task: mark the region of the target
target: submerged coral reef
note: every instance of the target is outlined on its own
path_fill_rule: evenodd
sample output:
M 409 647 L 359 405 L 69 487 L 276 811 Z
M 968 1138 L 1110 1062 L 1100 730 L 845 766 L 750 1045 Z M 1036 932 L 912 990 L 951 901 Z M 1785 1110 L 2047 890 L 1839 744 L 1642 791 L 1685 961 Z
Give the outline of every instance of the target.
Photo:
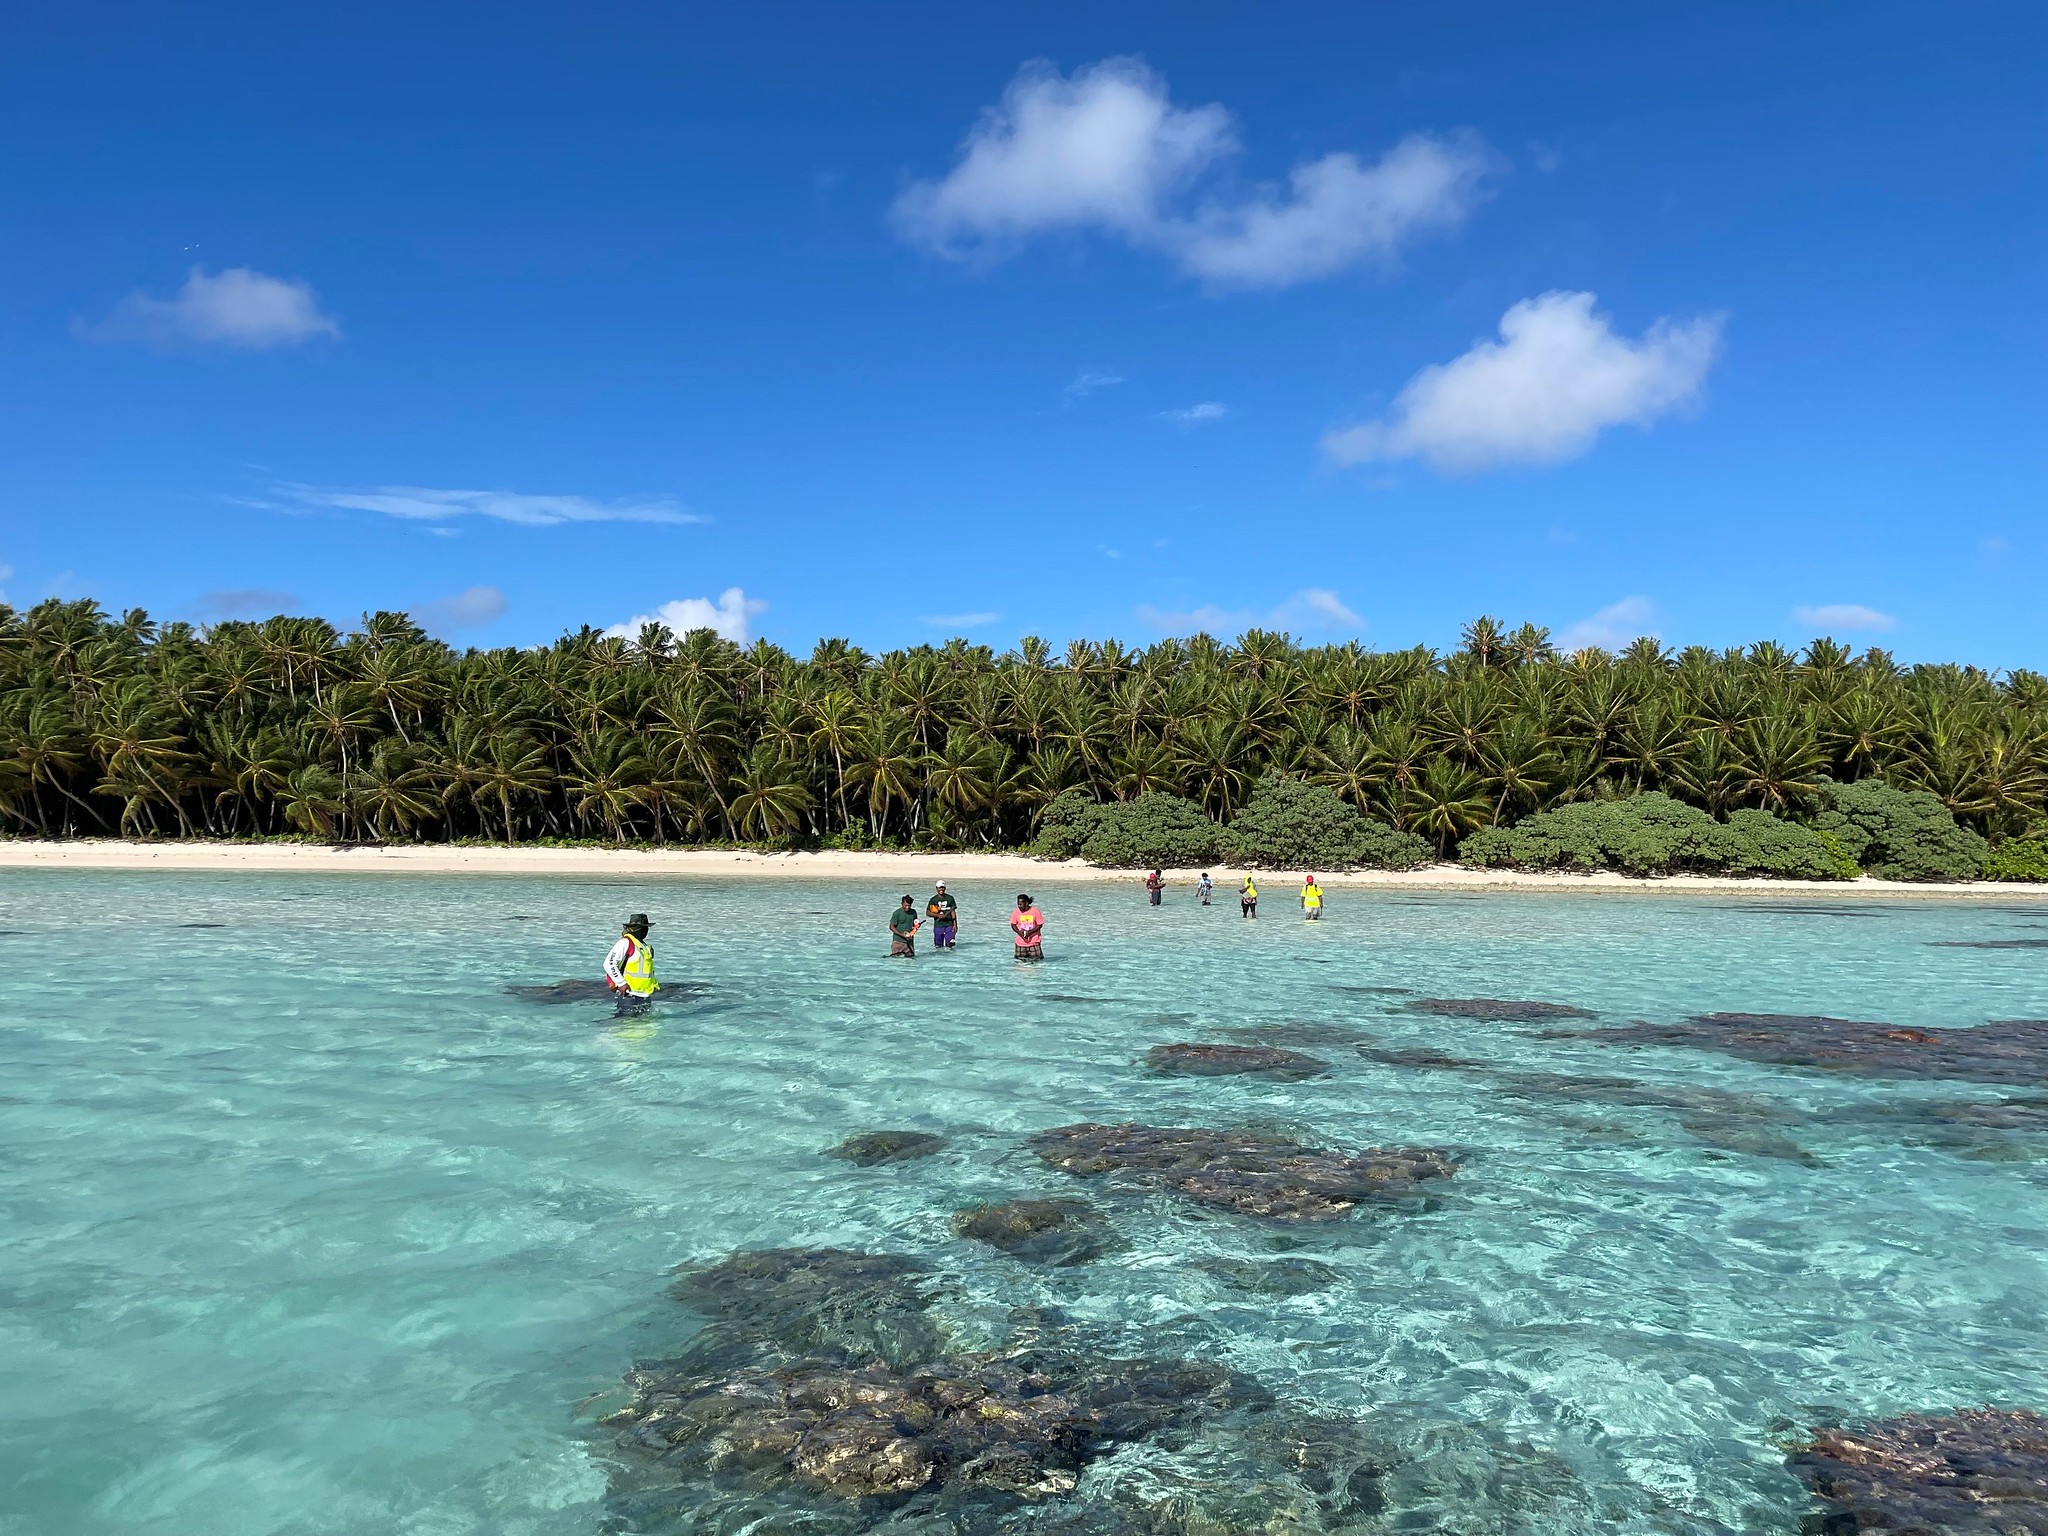
M 1304 1078 L 1318 1076 L 1328 1071 L 1328 1063 L 1292 1049 L 1269 1045 L 1235 1045 L 1188 1043 L 1175 1043 L 1152 1047 L 1146 1055 L 1146 1065 L 1155 1071 L 1192 1076 L 1261 1075 L 1283 1078 Z
M 1628 1026 L 1588 1031 L 1573 1037 L 1609 1044 L 1689 1046 L 1778 1065 L 1819 1068 L 1878 1076 L 1926 1079 L 1954 1079 L 2027 1086 L 2048 1083 L 2048 1019 L 1995 1020 L 1974 1027 L 1929 1029 L 1820 1016 L 1714 1012 L 1674 1024 L 1635 1023 Z
M 1451 1177 L 1458 1164 L 1448 1151 L 1430 1148 L 1375 1148 L 1353 1157 L 1258 1132 L 1084 1123 L 1046 1130 L 1030 1139 L 1029 1146 L 1046 1162 L 1076 1176 L 1114 1174 L 1124 1181 L 1168 1189 L 1217 1208 L 1292 1222 L 1325 1221 L 1343 1217 L 1362 1205 L 1387 1202 L 1417 1193 L 1426 1182 Z
M 1818 1527 L 1831 1535 L 1861 1531 L 1938 1532 L 1958 1536 L 2048 1536 L 2048 1416 L 2028 1410 L 1980 1409 L 1941 1415 L 1911 1414 L 1867 1424 L 1858 1429 L 1826 1428 L 1788 1458 L 1788 1466 L 1826 1507 Z

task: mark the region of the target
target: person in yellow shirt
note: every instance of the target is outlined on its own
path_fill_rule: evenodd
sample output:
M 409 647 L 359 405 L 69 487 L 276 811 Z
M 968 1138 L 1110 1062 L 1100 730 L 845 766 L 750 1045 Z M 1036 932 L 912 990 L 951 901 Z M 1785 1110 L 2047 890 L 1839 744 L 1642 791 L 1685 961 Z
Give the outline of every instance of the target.
M 1322 914 L 1323 904 L 1323 892 L 1314 874 L 1310 874 L 1306 877 L 1301 896 L 1301 902 L 1306 920 L 1319 921 Z
M 1248 873 L 1241 882 L 1240 893 L 1241 913 L 1245 918 L 1252 919 L 1256 917 L 1256 909 L 1258 898 L 1258 892 L 1252 876 Z

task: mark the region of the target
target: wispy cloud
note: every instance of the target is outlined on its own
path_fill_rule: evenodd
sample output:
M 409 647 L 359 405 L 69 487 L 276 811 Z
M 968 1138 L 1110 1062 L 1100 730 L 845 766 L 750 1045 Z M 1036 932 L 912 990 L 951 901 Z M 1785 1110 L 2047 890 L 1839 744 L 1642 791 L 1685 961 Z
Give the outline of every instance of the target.
M 1221 402 L 1205 401 L 1188 407 L 1157 412 L 1158 418 L 1185 428 L 1218 421 L 1229 415 L 1228 407 Z
M 1560 651 L 1567 653 L 1590 647 L 1613 651 L 1621 649 L 1634 639 L 1645 636 L 1655 638 L 1659 632 L 1651 626 L 1655 617 L 1655 606 L 1647 597 L 1635 595 L 1621 599 L 1566 627 L 1556 638 L 1555 643 Z
M 957 631 L 986 627 L 1000 622 L 1002 615 L 994 610 L 956 614 L 924 616 L 920 622 L 935 628 Z
M 1084 399 L 1096 392 L 1126 383 L 1124 376 L 1102 371 L 1083 371 L 1063 389 L 1063 396 L 1070 401 Z
M 1837 632 L 1864 631 L 1884 632 L 1896 628 L 1896 616 L 1859 604 L 1800 605 L 1792 610 L 1792 617 L 1797 623 L 1815 630 Z
M 197 613 L 206 620 L 236 620 L 265 618 L 290 612 L 298 606 L 298 599 L 291 592 L 275 589 L 213 589 L 201 594 L 195 606 Z
M 698 629 L 708 629 L 733 642 L 744 643 L 750 638 L 750 619 L 769 607 L 766 602 L 747 598 L 742 589 L 736 586 L 724 590 L 715 601 L 704 598 L 686 598 L 667 602 L 650 614 L 640 614 L 604 630 L 607 635 L 632 639 L 649 623 L 661 623 L 678 637 Z
M 576 523 L 619 522 L 659 524 L 686 524 L 707 522 L 667 497 L 605 500 L 575 495 L 540 495 L 503 491 L 436 489 L 395 484 L 355 490 L 285 483 L 273 487 L 271 505 L 294 510 L 322 509 L 368 511 L 406 520 L 440 523 L 473 517 L 537 527 Z
M 1151 605 L 1140 605 L 1135 613 L 1141 622 L 1160 633 L 1176 635 L 1204 633 L 1220 636 L 1233 635 L 1254 627 L 1275 628 L 1297 633 L 1319 633 L 1361 630 L 1365 621 L 1345 604 L 1333 590 L 1307 587 L 1290 595 L 1270 611 L 1262 614 L 1250 608 L 1228 609 L 1209 603 L 1187 611 L 1163 611 Z
M 1722 320 L 1711 316 L 1679 324 L 1660 318 L 1638 341 L 1617 335 L 1589 292 L 1553 292 L 1513 305 L 1500 321 L 1500 341 L 1482 340 L 1453 361 L 1423 369 L 1402 389 L 1386 419 L 1331 430 L 1323 439 L 1324 450 L 1341 465 L 1420 456 L 1440 472 L 1457 473 L 1570 460 L 1588 451 L 1602 432 L 1619 424 L 1647 425 L 1663 415 L 1694 404 L 1719 348 Z
M 1338 152 L 1295 166 L 1284 186 L 1236 187 L 1223 184 L 1220 173 L 1241 148 L 1235 119 L 1223 106 L 1176 107 L 1164 80 L 1136 58 L 1118 56 L 1063 74 L 1045 60 L 1026 64 L 968 134 L 946 176 L 913 183 L 892 210 L 900 234 L 939 256 L 992 259 L 1032 235 L 1061 230 L 1099 230 L 1168 256 L 1187 272 L 1216 286 L 1280 287 L 1389 258 L 1414 238 L 1458 224 L 1476 203 L 1500 159 L 1473 135 L 1411 135 L 1371 163 Z
M 507 602 L 504 593 L 496 586 L 473 586 L 451 596 L 428 602 L 410 610 L 410 616 L 425 629 L 440 633 L 481 627 L 496 621 L 506 612 Z
M 302 280 L 275 277 L 247 268 L 230 268 L 212 276 L 195 265 L 177 295 L 163 300 L 138 290 L 127 295 L 106 319 L 82 332 L 92 340 L 140 342 L 153 345 L 201 344 L 255 350 L 295 345 L 317 337 L 340 338 L 339 321 L 321 310 L 312 287 Z

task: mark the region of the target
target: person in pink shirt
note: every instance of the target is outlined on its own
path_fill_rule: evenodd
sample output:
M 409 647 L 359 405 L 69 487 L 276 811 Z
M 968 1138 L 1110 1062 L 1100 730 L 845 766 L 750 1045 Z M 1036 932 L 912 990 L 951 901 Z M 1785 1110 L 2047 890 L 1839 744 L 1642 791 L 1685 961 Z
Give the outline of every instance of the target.
M 1044 915 L 1033 903 L 1029 895 L 1020 893 L 1017 899 L 1017 908 L 1009 917 L 1015 940 L 1014 959 L 1038 961 L 1043 959 L 1042 935 L 1045 924 Z

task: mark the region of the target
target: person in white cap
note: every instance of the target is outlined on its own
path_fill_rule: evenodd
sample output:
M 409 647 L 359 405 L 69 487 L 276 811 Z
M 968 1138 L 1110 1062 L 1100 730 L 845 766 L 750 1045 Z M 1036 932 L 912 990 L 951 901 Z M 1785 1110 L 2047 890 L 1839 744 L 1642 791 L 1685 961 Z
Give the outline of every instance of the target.
M 926 914 L 933 922 L 933 946 L 935 950 L 949 950 L 955 947 L 957 928 L 957 903 L 947 890 L 946 883 L 941 879 L 935 883 L 935 893 L 926 905 Z

